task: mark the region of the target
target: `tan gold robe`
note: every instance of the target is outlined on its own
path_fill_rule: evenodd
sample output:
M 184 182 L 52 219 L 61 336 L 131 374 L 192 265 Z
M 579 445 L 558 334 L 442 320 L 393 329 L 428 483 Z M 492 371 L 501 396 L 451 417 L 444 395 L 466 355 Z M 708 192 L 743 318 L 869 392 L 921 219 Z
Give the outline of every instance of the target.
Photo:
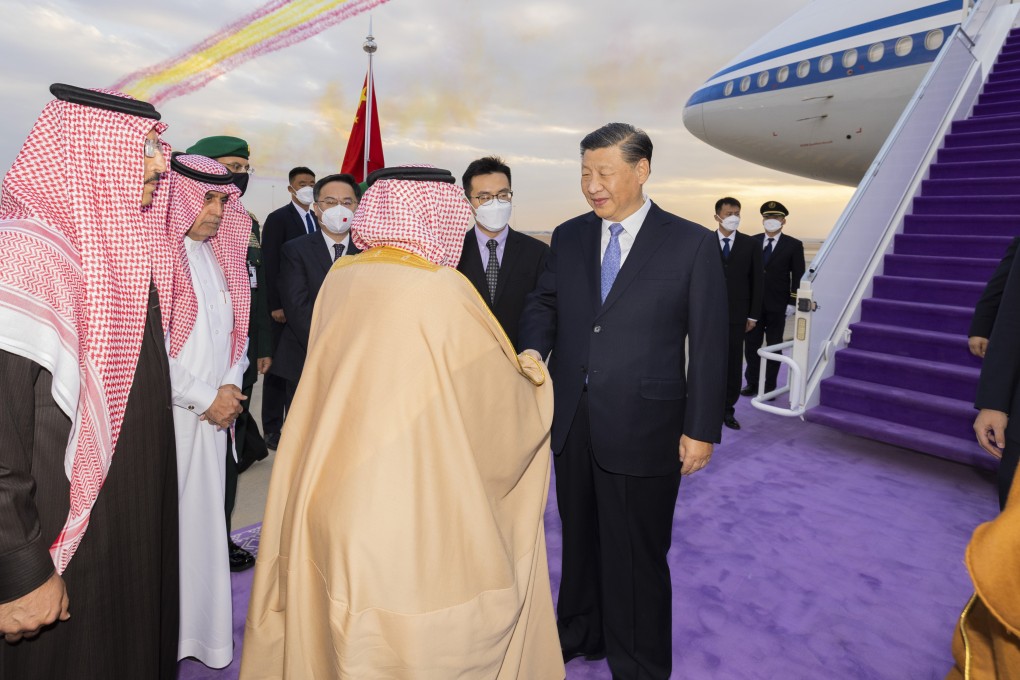
M 553 613 L 543 523 L 549 480 L 549 432 L 552 416 L 552 387 L 543 367 L 526 357 L 521 360 L 473 287 L 459 272 L 386 246 L 336 262 L 316 301 L 308 358 L 275 461 L 246 627 L 241 679 L 398 678 L 496 678 L 559 679 L 565 676 Z
M 947 676 L 947 680 L 1020 680 L 1020 484 L 1014 484 L 1006 507 L 997 518 L 978 527 L 968 545 L 965 561 L 975 587 L 975 594 L 961 616 L 953 638 L 953 651 L 956 665 Z

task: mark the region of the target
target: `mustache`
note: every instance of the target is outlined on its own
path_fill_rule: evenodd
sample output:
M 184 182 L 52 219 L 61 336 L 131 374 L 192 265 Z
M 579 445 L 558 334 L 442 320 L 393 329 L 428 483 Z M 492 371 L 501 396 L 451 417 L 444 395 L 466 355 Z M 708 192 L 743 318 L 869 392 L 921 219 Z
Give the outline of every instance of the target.
M 163 173 L 156 172 L 151 176 L 144 180 L 144 184 L 156 183 L 160 180 Z

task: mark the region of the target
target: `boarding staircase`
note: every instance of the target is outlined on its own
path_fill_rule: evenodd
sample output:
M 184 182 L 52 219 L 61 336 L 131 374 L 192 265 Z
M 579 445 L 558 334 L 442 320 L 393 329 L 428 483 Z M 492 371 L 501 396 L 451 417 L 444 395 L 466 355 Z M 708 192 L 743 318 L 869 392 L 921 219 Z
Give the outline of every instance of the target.
M 1010 33 L 969 118 L 954 122 L 903 225 L 903 232 L 895 237 L 893 252 L 885 256 L 882 274 L 873 279 L 873 295 L 863 301 L 860 321 L 850 326 L 852 341 L 835 355 L 835 374 L 821 383 L 820 406 L 807 412 L 808 419 L 857 434 L 955 460 L 991 465 L 993 460 L 977 451 L 972 425 L 975 414 L 973 406 L 981 362 L 968 351 L 967 334 L 975 304 L 1012 238 L 1020 234 L 1020 28 Z

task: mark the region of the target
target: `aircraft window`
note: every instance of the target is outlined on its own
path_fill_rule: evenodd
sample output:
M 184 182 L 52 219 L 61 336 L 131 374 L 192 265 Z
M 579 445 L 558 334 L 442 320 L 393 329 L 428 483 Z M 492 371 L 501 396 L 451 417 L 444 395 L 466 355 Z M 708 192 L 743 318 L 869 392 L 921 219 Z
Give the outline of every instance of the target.
M 819 59 L 819 63 L 818 68 L 821 73 L 826 73 L 830 71 L 832 67 L 833 59 L 831 55 L 825 55 Z
M 909 55 L 912 49 L 913 43 L 913 38 L 910 36 L 905 36 L 896 41 L 894 51 L 897 56 L 902 57 Z
M 750 76 L 745 76 L 741 79 L 740 86 L 740 91 L 745 92 L 749 89 L 750 85 Z
M 724 96 L 729 96 L 733 93 L 734 85 L 733 80 L 726 83 L 724 90 Z
M 929 50 L 937 50 L 942 46 L 944 39 L 944 33 L 942 29 L 935 29 L 927 33 L 925 40 L 925 47 Z
M 759 88 L 764 88 L 768 84 L 769 80 L 769 71 L 762 71 L 758 76 L 757 80 L 757 84 Z
M 803 78 L 807 76 L 810 72 L 811 66 L 809 61 L 806 60 L 799 63 L 797 67 L 797 75 L 799 78 Z
M 885 48 L 884 43 L 875 43 L 868 49 L 868 60 L 871 62 L 877 62 L 881 60 L 884 55 Z
M 779 83 L 784 83 L 788 79 L 790 70 L 788 66 L 784 66 L 777 70 L 776 78 Z
M 850 49 L 843 53 L 842 62 L 843 68 L 852 68 L 857 62 L 858 57 L 858 53 L 856 49 Z

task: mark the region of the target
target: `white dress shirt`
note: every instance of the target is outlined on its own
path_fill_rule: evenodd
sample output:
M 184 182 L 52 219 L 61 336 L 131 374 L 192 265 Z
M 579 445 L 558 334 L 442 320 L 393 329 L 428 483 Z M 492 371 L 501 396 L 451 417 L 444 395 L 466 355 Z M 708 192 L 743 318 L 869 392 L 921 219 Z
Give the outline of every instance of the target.
M 336 243 L 340 243 L 344 245 L 343 253 L 344 255 L 348 254 L 350 247 L 350 231 L 346 232 L 344 238 L 340 241 L 334 241 L 330 234 L 324 229 L 321 230 L 322 237 L 326 244 L 328 249 L 328 253 L 331 261 L 334 260 L 335 253 L 334 246 Z
M 621 269 L 633 245 L 637 235 L 651 207 L 651 200 L 645 195 L 643 205 L 636 211 L 619 223 L 624 228 L 619 236 L 620 256 Z M 602 224 L 601 250 L 600 263 L 604 258 L 611 237 L 610 226 L 616 222 L 603 219 Z

